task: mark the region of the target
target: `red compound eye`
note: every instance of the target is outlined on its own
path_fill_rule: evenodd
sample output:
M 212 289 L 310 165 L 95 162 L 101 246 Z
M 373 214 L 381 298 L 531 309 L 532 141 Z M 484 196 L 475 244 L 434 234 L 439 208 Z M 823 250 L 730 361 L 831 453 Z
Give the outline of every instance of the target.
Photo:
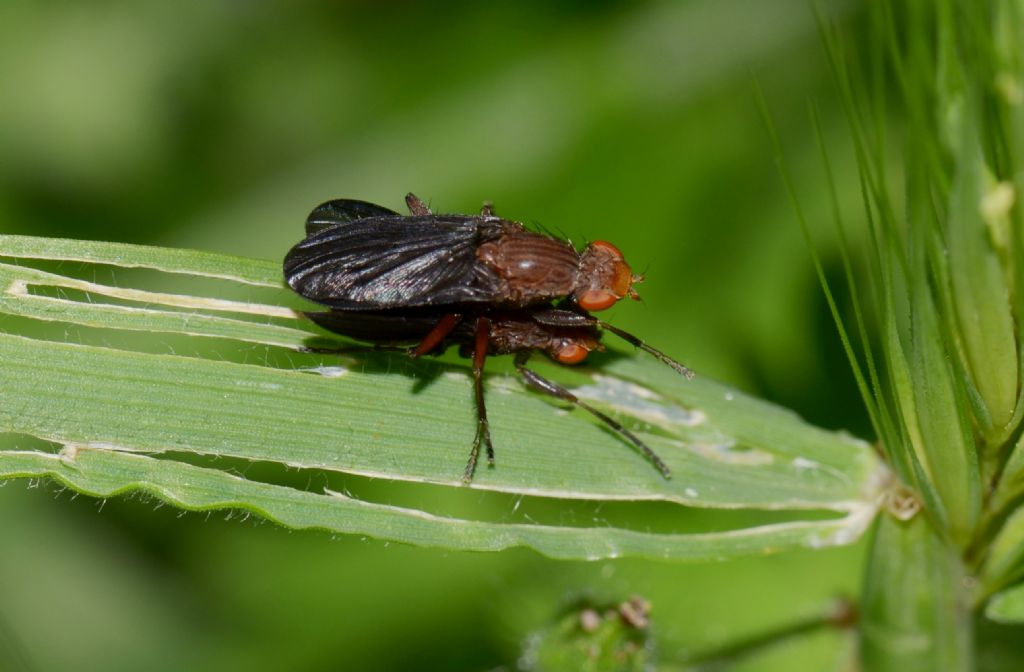
M 622 298 L 633 295 L 632 284 L 634 277 L 630 268 L 617 247 L 605 241 L 594 241 L 585 254 L 590 265 L 587 284 L 589 287 L 578 293 L 577 300 L 578 305 L 585 310 L 596 311 L 609 308 Z
M 579 306 L 585 310 L 592 311 L 597 311 L 609 308 L 620 298 L 622 298 L 607 290 L 588 290 L 581 295 L 578 301 Z
M 592 247 L 605 249 L 613 256 L 623 260 L 624 256 L 618 248 L 609 242 L 601 240 L 597 240 L 590 244 Z
M 570 365 L 580 363 L 586 358 L 589 353 L 588 349 L 577 344 L 573 343 L 568 343 L 559 349 L 555 355 L 555 359 L 561 363 Z

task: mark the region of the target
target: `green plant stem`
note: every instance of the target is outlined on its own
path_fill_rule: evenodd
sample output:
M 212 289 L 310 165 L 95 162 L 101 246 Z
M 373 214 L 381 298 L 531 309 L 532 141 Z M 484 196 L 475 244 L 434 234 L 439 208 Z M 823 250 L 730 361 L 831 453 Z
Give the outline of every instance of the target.
M 930 672 L 936 670 L 959 671 L 973 670 L 973 623 L 970 609 L 971 599 L 966 573 L 957 548 L 936 533 L 926 517 L 919 515 L 907 523 L 888 516 L 880 516 L 871 544 L 862 599 L 861 644 L 863 669 L 867 671 Z

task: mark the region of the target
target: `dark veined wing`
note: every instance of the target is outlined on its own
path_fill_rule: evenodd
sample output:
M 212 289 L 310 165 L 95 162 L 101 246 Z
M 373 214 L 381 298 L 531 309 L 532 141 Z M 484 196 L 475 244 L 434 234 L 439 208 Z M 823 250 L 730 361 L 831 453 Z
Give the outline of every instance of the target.
M 373 310 L 492 301 L 498 296 L 497 277 L 477 260 L 476 251 L 480 245 L 520 226 L 511 222 L 459 215 L 375 216 L 319 230 L 294 247 L 285 258 L 284 273 L 289 285 L 299 294 L 313 301 L 341 310 Z
M 323 203 L 313 210 L 307 218 L 306 225 L 306 233 L 307 237 L 329 227 L 372 217 L 400 216 L 399 214 L 387 208 L 364 201 L 349 199 L 338 199 Z

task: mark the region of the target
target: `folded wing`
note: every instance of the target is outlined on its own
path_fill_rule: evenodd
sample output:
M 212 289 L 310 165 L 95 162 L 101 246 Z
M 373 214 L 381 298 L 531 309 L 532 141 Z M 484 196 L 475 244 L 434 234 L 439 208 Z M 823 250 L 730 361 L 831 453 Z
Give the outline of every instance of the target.
M 386 215 L 343 221 L 317 229 L 288 253 L 284 265 L 285 277 L 294 291 L 311 300 L 340 310 L 369 310 L 494 301 L 498 296 L 498 280 L 492 271 L 478 260 L 476 253 L 479 246 L 504 234 L 513 223 L 458 215 L 434 215 L 408 216 Z

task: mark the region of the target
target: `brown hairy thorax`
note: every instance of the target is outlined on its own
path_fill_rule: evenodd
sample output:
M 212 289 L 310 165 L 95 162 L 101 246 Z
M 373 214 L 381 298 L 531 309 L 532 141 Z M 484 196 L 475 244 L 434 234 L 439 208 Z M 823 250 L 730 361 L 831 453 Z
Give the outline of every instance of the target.
M 509 233 L 493 241 L 480 245 L 477 251 L 477 258 L 490 268 L 504 284 L 503 289 L 508 298 L 508 305 L 522 306 L 562 296 L 570 296 L 583 310 L 604 310 L 624 297 L 639 298 L 631 285 L 643 279 L 633 274 L 620 251 L 613 245 L 604 241 L 596 241 L 588 245 L 580 255 L 570 243 L 546 236 L 523 231 Z
M 526 232 L 507 234 L 493 241 L 479 245 L 476 257 L 493 270 L 504 285 L 510 305 L 522 306 L 571 294 L 576 285 L 580 264 L 580 256 L 573 247 L 565 242 L 545 236 Z

